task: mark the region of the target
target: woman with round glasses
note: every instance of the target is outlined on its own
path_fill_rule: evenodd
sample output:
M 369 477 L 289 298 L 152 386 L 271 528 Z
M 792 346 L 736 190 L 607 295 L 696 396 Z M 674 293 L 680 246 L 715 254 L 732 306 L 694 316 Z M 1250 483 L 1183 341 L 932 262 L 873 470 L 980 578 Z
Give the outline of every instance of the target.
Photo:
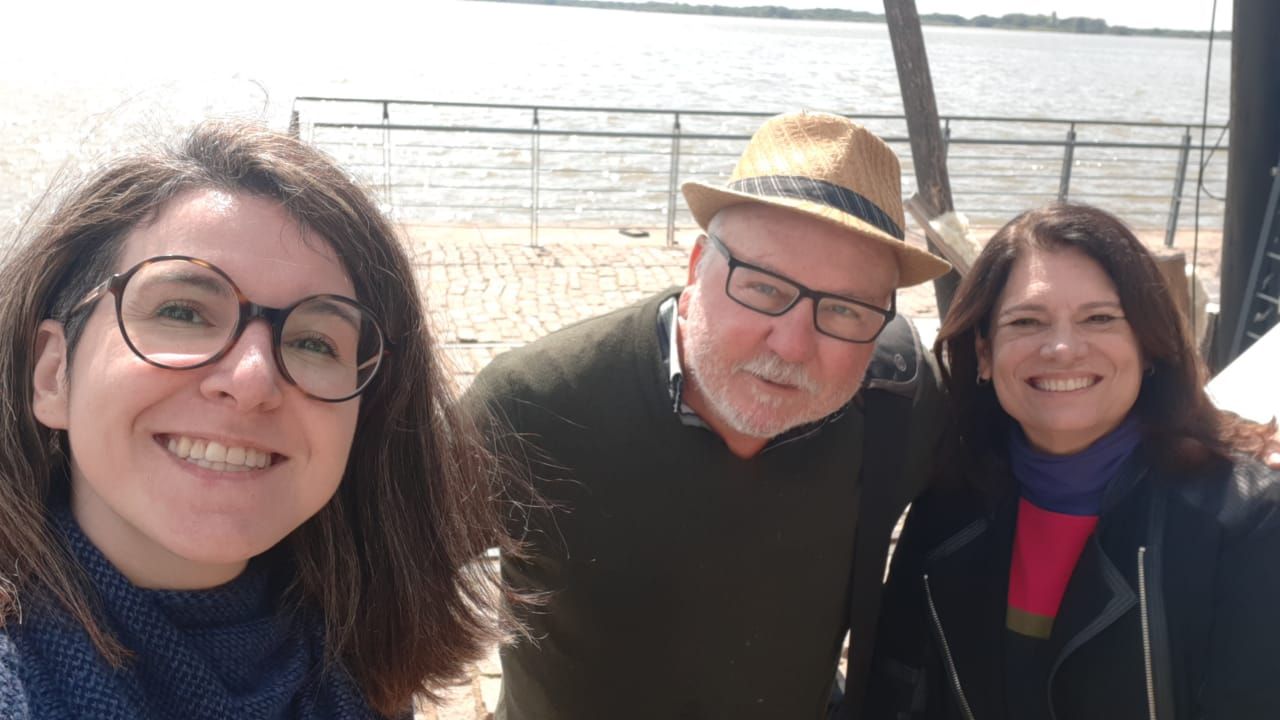
M 504 543 L 488 492 L 494 465 L 469 421 L 453 408 L 415 287 L 413 270 L 386 219 L 334 163 L 298 141 L 251 126 L 211 123 L 198 127 L 179 148 L 123 158 L 91 176 L 45 220 L 28 225 L 29 237 L 5 263 L 0 299 L 0 369 L 5 411 L 0 417 L 0 716 L 11 718 L 350 718 L 406 716 L 414 694 L 431 694 L 461 673 L 493 637 L 494 619 L 506 617 L 486 574 L 473 563 L 489 544 Z

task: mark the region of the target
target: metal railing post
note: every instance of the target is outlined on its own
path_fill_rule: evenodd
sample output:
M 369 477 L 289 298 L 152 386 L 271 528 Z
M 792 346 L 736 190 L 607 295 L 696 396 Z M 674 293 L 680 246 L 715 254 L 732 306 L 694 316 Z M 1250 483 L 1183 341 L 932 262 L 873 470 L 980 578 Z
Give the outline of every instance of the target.
M 382 107 L 383 141 L 384 199 L 388 206 L 393 206 L 391 190 L 391 136 L 389 116 L 389 103 L 384 101 Z
M 538 246 L 539 238 L 539 191 L 540 157 L 540 126 L 539 111 L 537 107 L 533 108 L 531 142 L 531 173 L 530 244 L 533 248 Z
M 1065 202 L 1068 198 L 1074 155 L 1074 151 L 1076 139 L 1075 123 L 1073 121 L 1070 125 L 1066 138 L 1062 170 L 1060 177 L 1060 184 L 1058 194 L 1058 202 Z
M 681 130 L 680 115 L 677 111 L 674 115 L 668 194 L 666 243 L 669 248 L 675 245 L 675 216 L 677 204 L 677 196 L 680 156 Z
M 949 145 L 951 137 L 950 117 L 944 119 L 942 142 L 944 158 L 948 157 L 949 151 Z
M 1188 126 L 1183 137 L 1181 146 L 1178 166 L 1175 177 L 1171 200 L 1169 213 L 1166 226 L 1165 247 L 1169 248 L 1173 247 L 1179 216 L 1191 144 L 1191 128 Z

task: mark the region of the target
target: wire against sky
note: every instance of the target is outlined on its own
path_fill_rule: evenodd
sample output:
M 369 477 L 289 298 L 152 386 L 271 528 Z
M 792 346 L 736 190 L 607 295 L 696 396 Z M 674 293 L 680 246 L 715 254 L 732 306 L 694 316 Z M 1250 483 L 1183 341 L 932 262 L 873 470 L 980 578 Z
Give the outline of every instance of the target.
M 1213 0 L 1128 0 L 1124 2 L 1113 0 L 916 0 L 917 11 L 922 14 L 938 13 L 959 15 L 969 18 L 983 14 L 995 16 L 1016 13 L 1049 15 L 1055 12 L 1061 17 L 1079 16 L 1105 19 L 1109 25 L 1123 25 L 1138 28 L 1160 28 L 1186 30 L 1208 30 L 1211 23 Z M 794 8 L 827 7 L 883 13 L 883 0 L 675 0 L 689 4 L 712 4 L 738 6 L 779 5 Z M 1229 30 L 1231 26 L 1232 3 L 1220 3 L 1216 25 L 1217 30 Z

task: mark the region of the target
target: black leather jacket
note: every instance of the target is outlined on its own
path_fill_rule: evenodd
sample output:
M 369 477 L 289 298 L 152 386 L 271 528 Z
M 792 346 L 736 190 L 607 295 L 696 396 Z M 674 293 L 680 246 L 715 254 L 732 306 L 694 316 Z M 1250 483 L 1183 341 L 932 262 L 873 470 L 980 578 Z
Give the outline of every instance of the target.
M 1139 450 L 1108 489 L 1098 527 L 1078 560 L 1049 639 L 1051 660 L 1043 717 L 1062 719 L 1280 718 L 1280 474 L 1251 461 L 1217 462 L 1193 474 L 1156 471 Z M 894 558 L 877 638 L 864 718 L 1009 718 L 1002 643 L 1016 504 L 1012 493 L 993 500 L 973 490 L 931 492 L 914 504 Z

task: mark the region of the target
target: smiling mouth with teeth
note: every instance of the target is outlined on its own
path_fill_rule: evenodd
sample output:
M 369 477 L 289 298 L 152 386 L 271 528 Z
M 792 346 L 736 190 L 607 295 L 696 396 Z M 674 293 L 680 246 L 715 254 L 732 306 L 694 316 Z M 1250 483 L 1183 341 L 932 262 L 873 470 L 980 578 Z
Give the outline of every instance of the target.
M 203 468 L 226 472 L 243 472 L 265 468 L 273 464 L 273 454 L 267 451 L 238 446 L 228 447 L 218 442 L 184 436 L 169 436 L 164 444 L 171 453 L 178 457 Z
M 1097 383 L 1099 379 L 1093 376 L 1086 377 L 1066 378 L 1033 378 L 1028 382 L 1035 389 L 1052 392 L 1068 392 L 1087 388 Z

